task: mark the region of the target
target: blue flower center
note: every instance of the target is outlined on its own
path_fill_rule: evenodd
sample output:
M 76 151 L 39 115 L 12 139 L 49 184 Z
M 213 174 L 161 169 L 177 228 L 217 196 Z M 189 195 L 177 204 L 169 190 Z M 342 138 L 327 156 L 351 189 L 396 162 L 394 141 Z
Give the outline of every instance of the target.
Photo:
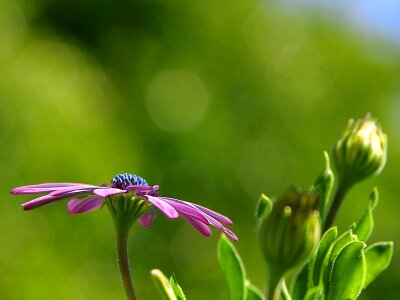
M 126 173 L 122 173 L 117 175 L 111 180 L 111 187 L 116 188 L 124 189 L 128 186 L 135 185 L 148 186 L 146 180 L 141 177 L 134 174 Z

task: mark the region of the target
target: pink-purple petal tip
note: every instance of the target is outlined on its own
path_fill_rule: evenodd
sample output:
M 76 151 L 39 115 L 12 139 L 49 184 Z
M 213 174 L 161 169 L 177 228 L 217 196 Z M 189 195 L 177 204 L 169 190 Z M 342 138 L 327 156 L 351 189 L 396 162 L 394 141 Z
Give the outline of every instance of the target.
M 236 235 L 231 231 L 230 230 L 225 228 L 223 231 L 224 235 L 225 234 L 234 241 L 238 241 L 238 239 Z

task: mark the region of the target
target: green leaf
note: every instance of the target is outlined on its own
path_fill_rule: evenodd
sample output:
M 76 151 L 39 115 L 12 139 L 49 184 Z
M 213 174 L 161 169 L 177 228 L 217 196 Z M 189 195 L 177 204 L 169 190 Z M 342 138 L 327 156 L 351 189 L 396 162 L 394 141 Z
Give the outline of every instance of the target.
M 306 264 L 298 275 L 294 284 L 292 295 L 292 299 L 295 300 L 302 300 L 306 294 L 308 290 L 309 271 L 310 267 L 310 262 Z
M 261 195 L 258 201 L 256 209 L 256 213 L 258 228 L 260 227 L 263 221 L 267 218 L 270 213 L 272 209 L 273 204 L 271 200 L 264 194 L 261 194 Z
M 296 280 L 293 290 L 293 299 L 304 299 L 310 292 L 309 290 L 321 284 L 321 286 L 317 290 L 323 289 L 322 281 L 325 273 L 326 281 L 328 283 L 329 272 L 325 272 L 329 264 L 332 250 L 337 240 L 339 242 L 337 248 L 343 247 L 344 245 L 352 240 L 351 232 L 349 231 L 344 234 L 335 241 L 338 233 L 337 227 L 332 227 L 326 231 L 322 237 L 314 255 L 312 257 L 308 264 L 305 265 Z M 340 246 L 343 242 L 343 246 Z
M 259 289 L 251 283 L 248 281 L 246 281 L 247 296 L 246 300 L 264 300 L 263 294 L 260 289 Z
M 376 186 L 371 193 L 370 198 L 368 210 L 364 213 L 357 223 L 352 226 L 353 233 L 357 236 L 359 240 L 363 241 L 367 241 L 372 233 L 374 225 L 373 215 L 373 211 L 377 205 L 379 200 L 378 188 L 377 190 Z
M 362 289 L 365 277 L 366 269 L 365 259 L 363 250 L 366 245 L 361 241 L 354 241 L 347 244 L 340 252 L 335 260 L 330 278 L 328 294 L 327 300 L 346 299 L 356 299 L 359 295 Z
M 351 230 L 348 230 L 340 236 L 335 240 L 333 245 L 329 250 L 327 254 L 323 260 L 322 271 L 322 282 L 325 291 L 328 290 L 329 284 L 329 279 L 331 275 L 334 262 L 337 257 L 337 256 L 344 247 L 353 241 L 354 241 L 355 236 L 353 235 Z
M 393 250 L 393 242 L 378 242 L 366 248 L 365 255 L 367 270 L 366 276 L 364 284 L 365 289 L 372 281 L 376 279 L 378 275 L 388 267 L 392 258 Z
M 230 300 L 241 300 L 246 299 L 246 295 L 247 291 L 246 286 L 246 279 L 245 270 L 243 264 L 239 255 L 233 244 L 228 239 L 225 235 L 221 235 L 218 246 L 218 259 L 225 276 L 228 283 L 230 294 Z
M 176 278 L 175 274 L 173 274 L 170 279 L 170 283 L 175 295 L 178 300 L 186 300 L 186 298 L 181 287 L 180 286 L 177 281 Z
M 318 246 L 318 248 L 310 263 L 311 263 L 312 278 L 311 286 L 316 286 L 320 284 L 321 278 L 324 261 L 328 254 L 331 249 L 333 248 L 335 239 L 337 238 L 338 231 L 336 226 L 327 230 L 322 237 Z
M 170 300 L 178 300 L 171 285 L 169 280 L 167 278 L 161 271 L 157 269 L 153 269 L 151 272 L 151 275 L 154 280 L 154 281 L 162 295 L 163 299 Z
M 319 211 L 321 217 L 322 223 L 324 223 L 329 206 L 330 200 L 331 195 L 334 182 L 334 175 L 331 169 L 330 165 L 330 161 L 328 153 L 324 150 L 325 165 L 325 169 L 321 173 L 316 180 L 314 184 L 314 189 L 320 194 Z
M 323 287 L 319 285 L 314 287 L 309 290 L 303 299 L 306 300 L 312 300 L 323 299 Z

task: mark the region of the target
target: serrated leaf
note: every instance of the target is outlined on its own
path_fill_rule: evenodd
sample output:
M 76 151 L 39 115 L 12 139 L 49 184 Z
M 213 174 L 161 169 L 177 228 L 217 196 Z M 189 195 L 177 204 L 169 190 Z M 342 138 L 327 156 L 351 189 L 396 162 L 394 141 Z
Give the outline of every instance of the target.
M 259 289 L 251 283 L 248 281 L 246 281 L 247 296 L 246 300 L 264 300 L 263 294 L 260 289 Z
M 176 278 L 175 274 L 173 274 L 170 279 L 170 283 L 175 295 L 178 300 L 186 300 L 186 298 L 182 289 L 178 283 Z
M 327 230 L 322 237 L 318 246 L 317 250 L 310 263 L 311 272 L 310 276 L 312 276 L 311 281 L 312 281 L 308 286 L 316 286 L 320 284 L 321 278 L 324 261 L 328 254 L 329 250 L 333 248 L 335 239 L 336 239 L 338 232 L 336 225 Z
M 379 196 L 378 189 L 375 187 L 371 193 L 370 196 L 369 206 L 367 210 L 357 222 L 352 227 L 353 233 L 357 236 L 359 240 L 363 241 L 367 241 L 372 233 L 374 225 L 373 212 L 373 211 L 377 205 L 379 200 Z
M 361 241 L 354 241 L 347 244 L 340 252 L 335 260 L 329 282 L 328 300 L 355 299 L 358 297 L 362 289 L 365 277 L 366 269 L 364 253 L 365 244 Z
M 178 300 L 178 299 L 175 295 L 174 291 L 171 285 L 169 280 L 167 278 L 160 270 L 156 269 L 155 269 L 151 271 L 151 275 L 154 281 L 162 295 L 163 299 L 168 300 Z
M 261 194 L 257 204 L 256 211 L 257 222 L 258 228 L 260 227 L 262 222 L 267 218 L 272 209 L 273 204 L 271 200 L 264 194 Z
M 366 248 L 365 253 L 366 265 L 367 269 L 366 276 L 364 284 L 364 289 L 374 280 L 378 277 L 380 273 L 386 269 L 390 263 L 393 253 L 393 242 L 378 242 Z
M 319 207 L 319 212 L 321 217 L 322 223 L 324 223 L 328 211 L 330 200 L 331 195 L 334 182 L 334 175 L 331 169 L 330 165 L 330 161 L 328 153 L 324 150 L 325 165 L 325 169 L 321 173 L 316 180 L 314 184 L 314 189 L 320 194 Z
M 247 290 L 246 285 L 246 279 L 245 270 L 241 259 L 236 249 L 232 243 L 228 239 L 225 235 L 221 235 L 218 246 L 218 259 L 228 284 L 230 295 L 230 300 L 242 300 L 246 299 Z

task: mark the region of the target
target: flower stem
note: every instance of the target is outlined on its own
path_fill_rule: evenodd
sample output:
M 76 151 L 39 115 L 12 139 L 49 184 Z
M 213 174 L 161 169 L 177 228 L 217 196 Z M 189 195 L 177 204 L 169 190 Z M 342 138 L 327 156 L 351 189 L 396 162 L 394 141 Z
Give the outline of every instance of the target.
M 130 266 L 128 252 L 128 242 L 129 230 L 120 230 L 116 225 L 117 245 L 117 256 L 121 277 L 124 287 L 127 300 L 137 300 L 131 276 Z
M 269 277 L 267 281 L 266 299 L 267 300 L 279 300 L 280 298 L 281 289 L 282 285 L 282 276 L 279 275 L 271 269 L 269 273 Z
M 348 184 L 344 184 L 342 180 L 339 184 L 338 188 L 333 199 L 333 201 L 325 221 L 324 227 L 324 231 L 328 230 L 334 223 L 336 216 L 345 197 L 347 193 L 351 187 L 352 186 Z
M 113 218 L 116 232 L 116 238 L 117 256 L 121 277 L 124 287 L 127 300 L 137 300 L 132 280 L 129 260 L 128 251 L 128 239 L 131 228 L 138 218 L 143 214 L 147 207 L 144 201 L 137 197 L 130 197 L 119 196 L 107 198 L 106 203 Z

